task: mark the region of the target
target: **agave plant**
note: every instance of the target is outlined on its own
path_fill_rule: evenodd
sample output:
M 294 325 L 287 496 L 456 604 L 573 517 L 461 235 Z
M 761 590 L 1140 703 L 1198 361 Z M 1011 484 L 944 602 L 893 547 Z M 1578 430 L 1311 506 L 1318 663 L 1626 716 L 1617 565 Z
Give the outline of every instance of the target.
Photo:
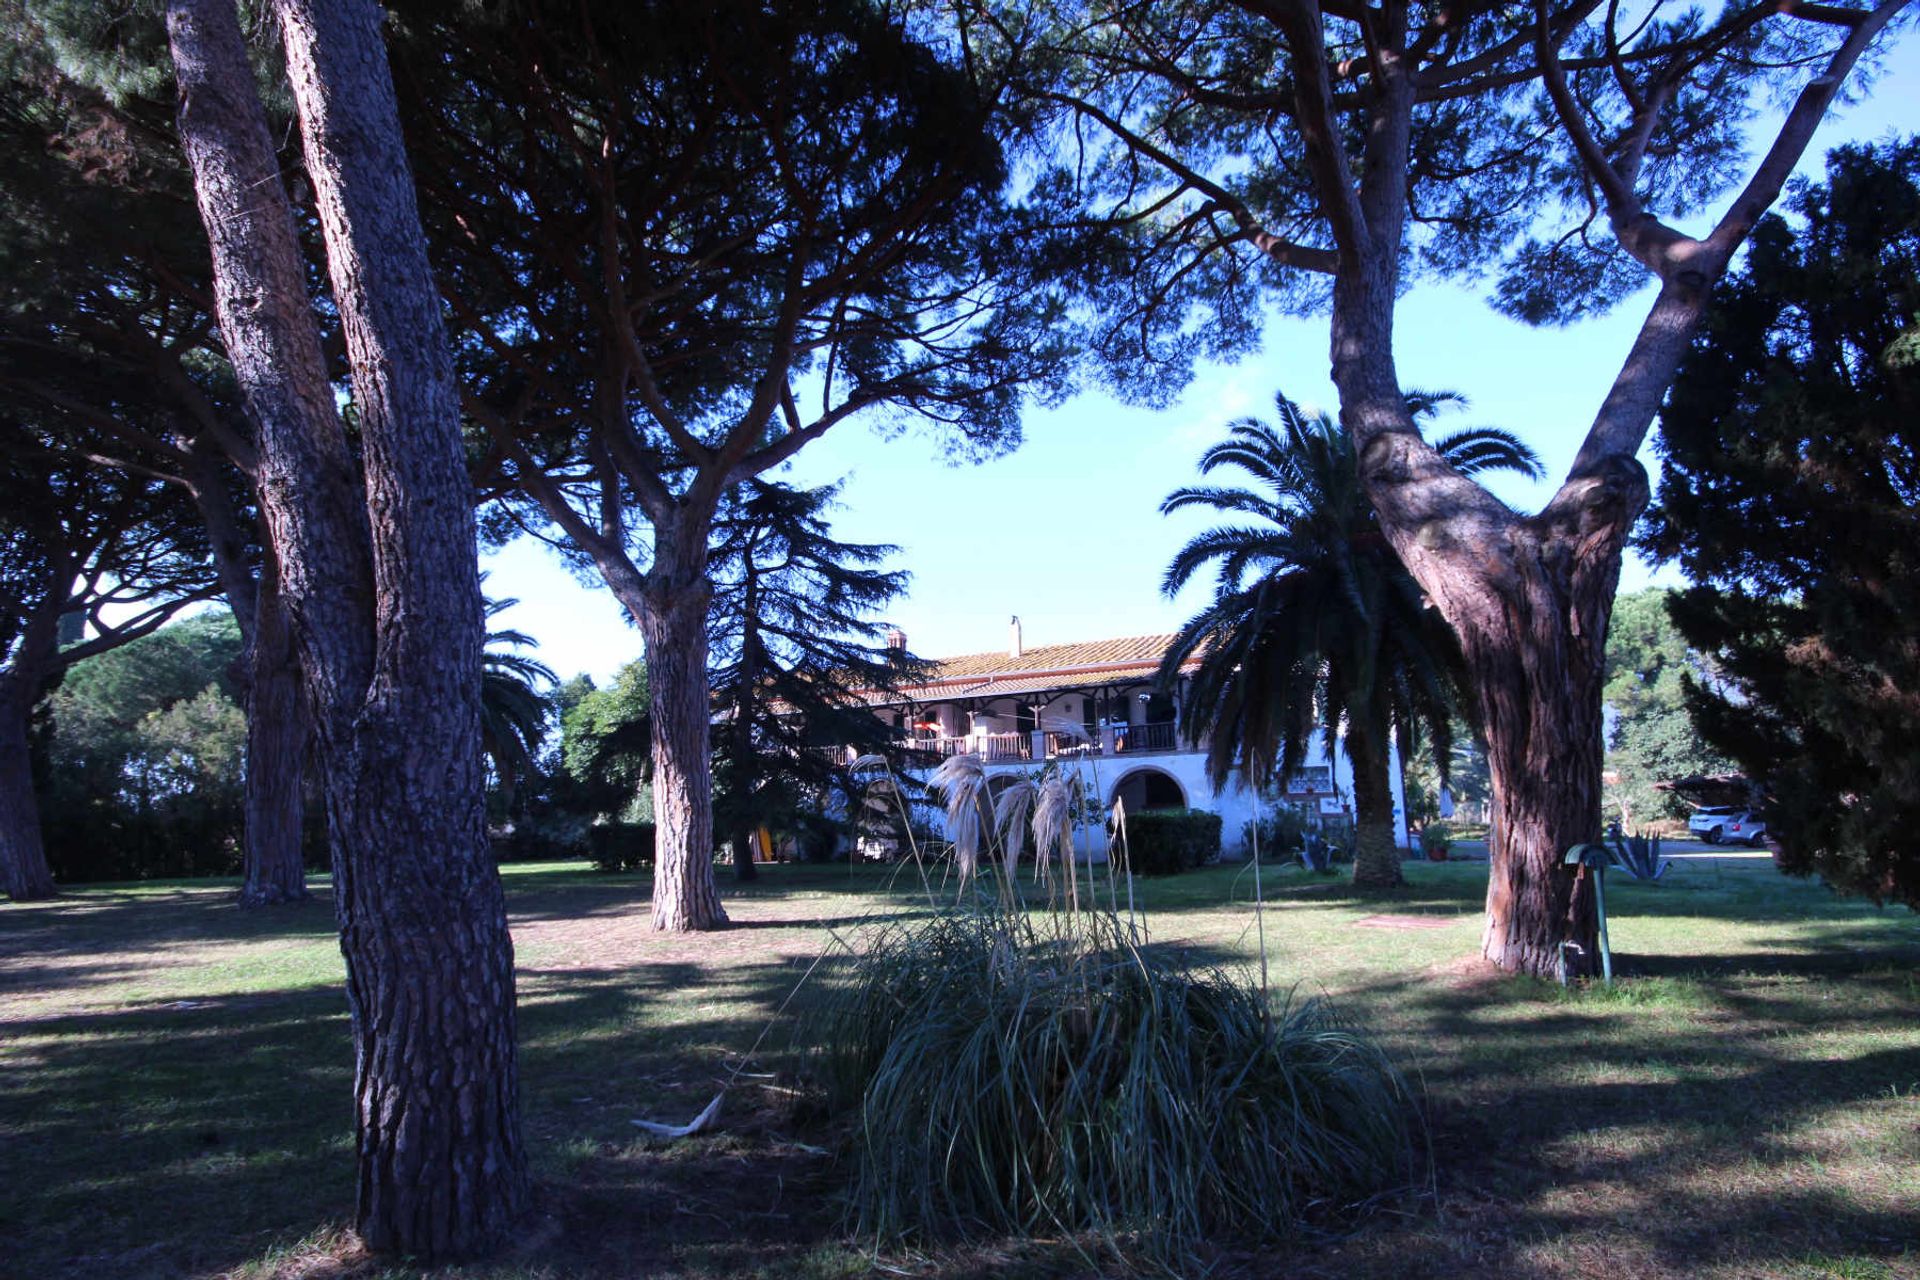
M 1641 833 L 1626 837 L 1616 832 L 1612 836 L 1612 851 L 1614 863 L 1626 871 L 1637 880 L 1650 882 L 1659 880 L 1671 867 L 1671 861 L 1661 855 L 1659 836 Z

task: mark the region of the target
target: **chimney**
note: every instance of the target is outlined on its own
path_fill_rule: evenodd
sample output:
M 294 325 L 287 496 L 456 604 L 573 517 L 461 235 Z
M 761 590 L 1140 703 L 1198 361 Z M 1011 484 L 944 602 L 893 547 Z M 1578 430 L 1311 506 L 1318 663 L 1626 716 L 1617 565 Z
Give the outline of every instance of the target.
M 887 647 L 896 653 L 905 652 L 908 637 L 901 629 L 896 626 L 889 627 L 885 633 L 885 642 Z
M 1010 618 L 1010 635 L 1009 656 L 1013 658 L 1019 658 L 1023 656 L 1022 630 L 1019 617 L 1015 615 Z

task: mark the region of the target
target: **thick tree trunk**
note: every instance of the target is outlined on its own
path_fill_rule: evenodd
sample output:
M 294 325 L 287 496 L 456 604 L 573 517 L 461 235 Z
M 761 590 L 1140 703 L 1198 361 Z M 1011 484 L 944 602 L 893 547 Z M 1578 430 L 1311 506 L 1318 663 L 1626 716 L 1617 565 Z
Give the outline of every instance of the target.
M 1356 825 L 1353 881 L 1356 886 L 1380 888 L 1394 887 L 1404 883 L 1399 849 L 1395 841 L 1392 786 L 1387 734 L 1356 730 L 1350 727 L 1346 745 L 1353 769 Z
M 44 850 L 30 760 L 28 726 L 33 700 L 11 687 L 12 677 L 0 677 L 0 887 L 16 902 L 50 899 L 56 893 L 55 885 Z
M 1530 523 L 1515 530 L 1510 578 L 1476 584 L 1477 592 L 1454 592 L 1458 631 L 1470 666 L 1487 736 L 1493 790 L 1492 837 L 1483 954 L 1502 969 L 1542 977 L 1598 973 L 1597 923 L 1591 891 L 1584 874 L 1563 861 L 1570 847 L 1600 839 L 1601 832 L 1602 691 L 1605 643 L 1619 568 L 1619 543 L 1596 549 L 1598 563 L 1584 562 L 1564 540 L 1534 541 Z
M 1344 424 L 1359 445 L 1363 480 L 1397 552 L 1460 638 L 1486 731 L 1494 794 L 1494 821 L 1483 953 L 1503 970 L 1545 977 L 1597 973 L 1595 906 L 1585 878 L 1562 862 L 1568 848 L 1599 837 L 1600 701 L 1606 633 L 1625 535 L 1648 499 L 1646 473 L 1630 458 L 1596 458 L 1538 517 L 1522 518 L 1445 465 L 1419 437 L 1399 388 L 1391 357 L 1393 271 L 1380 263 L 1352 268 L 1336 281 L 1332 353 Z
M 270 552 L 259 588 L 248 661 L 248 730 L 246 768 L 244 873 L 239 898 L 241 906 L 261 906 L 302 901 L 308 897 L 303 867 L 302 828 L 308 724 L 300 686 L 300 671 Z
M 744 882 L 756 880 L 758 875 L 755 860 L 755 840 L 756 828 L 749 824 L 742 824 L 733 832 L 732 845 L 735 875 L 737 880 Z
M 480 704 L 484 627 L 471 487 L 466 470 L 452 357 L 424 244 L 375 5 L 368 0 L 281 0 L 278 12 L 360 418 L 378 614 L 372 682 L 329 763 L 342 784 L 330 802 L 336 832 L 336 895 L 356 1030 L 360 1173 L 357 1226 L 370 1248 L 438 1259 L 477 1254 L 498 1242 L 528 1207 L 530 1187 L 519 1122 L 513 955 L 502 889 L 487 840 Z
M 655 929 L 670 931 L 711 930 L 729 923 L 718 894 L 713 868 L 709 699 L 705 621 L 710 589 L 702 582 L 671 592 L 650 592 L 650 605 L 642 618 L 652 711 L 653 788 L 657 846 L 653 885 L 652 920 Z
M 451 363 L 415 209 L 375 7 L 362 0 L 277 5 L 360 416 L 365 488 L 356 480 L 323 371 L 288 210 L 230 0 L 171 0 L 168 17 L 181 99 L 181 126 L 214 256 L 220 325 L 261 441 L 261 495 L 296 632 L 325 777 L 341 938 L 354 1031 L 359 1230 L 368 1247 L 435 1260 L 483 1252 L 503 1237 L 528 1205 L 528 1177 L 518 1118 L 513 962 L 500 883 L 486 843 L 479 713 L 482 625 L 470 488 L 464 468 Z

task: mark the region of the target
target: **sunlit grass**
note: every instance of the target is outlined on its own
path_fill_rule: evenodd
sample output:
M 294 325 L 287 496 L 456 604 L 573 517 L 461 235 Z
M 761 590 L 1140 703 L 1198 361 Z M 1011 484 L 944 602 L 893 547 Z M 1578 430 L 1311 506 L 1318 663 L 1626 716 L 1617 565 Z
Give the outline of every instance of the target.
M 1768 1277 L 1913 1274 L 1920 1215 L 1920 921 L 1778 877 L 1764 860 L 1680 863 L 1660 885 L 1608 884 L 1620 984 L 1576 990 L 1490 978 L 1476 966 L 1484 866 L 1410 863 L 1407 889 L 1358 895 L 1342 880 L 1267 868 L 1267 937 L 1275 986 L 1299 999 L 1327 993 L 1384 1043 L 1425 1101 L 1439 1198 L 1296 1257 L 1216 1258 L 1222 1274 L 1461 1275 Z M 285 911 L 239 912 L 229 883 L 191 882 L 81 888 L 52 903 L 0 908 L 0 1274 L 122 1279 L 320 1273 L 366 1276 L 340 1229 L 351 1217 L 350 1055 L 339 955 L 323 878 L 315 902 Z M 844 1172 L 813 1152 L 831 1143 L 777 1078 L 774 1040 L 747 1057 L 772 1015 L 835 935 L 855 938 L 873 915 L 910 923 L 928 910 L 916 876 L 889 868 L 775 867 L 726 901 L 741 929 L 706 937 L 659 935 L 647 926 L 643 877 L 597 875 L 578 863 L 504 867 L 520 971 L 523 1103 L 546 1215 L 503 1263 L 460 1272 L 477 1280 L 602 1276 L 871 1275 L 867 1258 L 838 1235 Z M 1251 876 L 1223 867 L 1139 884 L 1153 938 L 1204 965 L 1248 966 L 1255 957 Z M 910 1275 L 948 1276 L 1085 1271 L 1070 1242 L 977 1243 L 959 1251 L 882 1258 Z M 685 1121 L 732 1077 L 720 1133 L 664 1148 L 629 1123 L 639 1117 Z

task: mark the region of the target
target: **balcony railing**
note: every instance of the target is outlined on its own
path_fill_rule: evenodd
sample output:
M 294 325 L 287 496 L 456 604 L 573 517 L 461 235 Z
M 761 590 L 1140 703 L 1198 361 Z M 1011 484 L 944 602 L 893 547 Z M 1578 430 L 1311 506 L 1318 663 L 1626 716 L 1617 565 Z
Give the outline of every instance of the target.
M 1131 754 L 1153 752 L 1170 752 L 1178 749 L 1174 722 L 1144 724 L 1116 726 L 1114 730 L 1114 744 L 1116 753 Z
M 917 736 L 898 743 L 905 750 L 932 764 L 968 752 L 980 755 L 986 764 L 1029 763 L 1037 758 L 1050 760 L 1176 752 L 1181 750 L 1175 723 L 1169 722 L 1104 726 L 1091 738 L 1079 733 L 1052 731 L 1019 731 L 957 736 Z M 851 762 L 851 748 L 831 746 L 805 747 L 807 753 L 828 764 L 843 765 Z
M 951 737 L 947 736 L 913 738 L 901 744 L 908 749 L 939 760 L 965 753 L 979 754 L 987 764 L 1028 762 L 1037 759 L 1071 759 L 1084 757 L 1176 752 L 1181 749 L 1174 722 L 1131 725 L 1122 724 L 1104 727 L 1090 738 L 1082 734 L 1056 731 L 1008 732 Z

